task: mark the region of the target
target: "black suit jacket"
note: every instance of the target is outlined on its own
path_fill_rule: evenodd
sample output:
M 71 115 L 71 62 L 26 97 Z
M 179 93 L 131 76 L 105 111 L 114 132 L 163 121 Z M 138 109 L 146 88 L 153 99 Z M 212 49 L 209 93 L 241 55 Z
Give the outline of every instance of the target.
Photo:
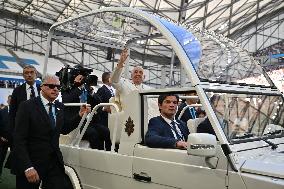
M 8 107 L 6 107 L 0 110 L 0 137 L 4 137 L 4 138 L 9 140 L 10 142 L 12 135 L 11 137 L 9 126 L 9 116 Z
M 199 124 L 197 128 L 197 133 L 206 133 L 211 134 L 216 136 L 216 134 L 208 118 L 208 116 L 204 121 Z
M 187 108 L 184 112 L 180 119 L 181 120 L 186 123 L 189 119 L 194 119 L 191 114 L 190 112 L 190 108 Z M 179 116 L 184 107 L 188 106 L 187 105 L 185 102 L 181 104 L 180 105 L 178 108 L 178 110 L 176 114 L 176 118 L 177 120 Z M 196 110 L 195 113 L 197 113 Z M 196 116 L 197 118 L 197 115 Z
M 148 130 L 145 136 L 145 142 L 147 146 L 155 148 L 175 148 L 175 145 L 177 141 L 174 137 L 171 127 L 161 116 L 157 116 L 159 117 L 150 118 L 148 126 Z M 186 141 L 187 141 L 188 135 L 189 135 L 189 131 L 185 123 L 179 120 L 175 120 L 179 123 L 177 125 Z
M 62 102 L 65 103 L 80 103 L 80 95 L 82 94 L 82 90 L 81 90 L 77 87 L 73 87 L 72 89 L 62 92 Z M 91 109 L 92 108 L 101 102 L 97 94 L 93 94 L 95 95 L 91 96 L 88 90 L 87 93 L 87 103 L 91 105 Z M 80 109 L 80 107 L 78 106 L 73 106 L 75 107 L 69 106 L 67 107 L 65 107 L 65 114 L 69 117 L 74 117 L 74 115 L 77 115 Z M 93 125 L 94 122 L 98 123 L 99 121 L 100 123 L 100 118 L 98 114 L 95 114 L 90 125 Z
M 75 87 L 67 91 L 63 91 L 62 94 L 62 102 L 65 103 L 80 103 L 80 95 L 82 94 L 82 90 L 81 90 L 77 87 Z M 77 107 L 67 107 L 65 108 L 65 112 L 67 115 L 72 117 L 73 116 L 79 111 L 80 107 L 76 106 Z
M 23 84 L 15 88 L 13 91 L 11 100 L 10 105 L 9 118 L 10 116 L 10 126 L 11 132 L 13 132 L 15 125 L 15 119 L 18 108 L 21 102 L 25 101 L 27 100 L 26 83 Z M 38 96 L 40 93 L 40 86 L 37 86 Z
M 14 135 L 14 157 L 15 161 L 13 166 L 14 172 L 18 175 L 24 174 L 25 170 L 30 167 L 34 167 L 40 174 L 45 174 L 50 161 L 51 161 L 52 157 L 56 156 L 60 164 L 64 167 L 62 155 L 59 148 L 59 139 L 60 133 L 66 134 L 73 130 L 78 124 L 81 118 L 78 114 L 72 118 L 64 116 L 64 105 L 61 103 L 56 101 L 55 105 L 56 109 L 56 128 L 52 129 L 51 123 L 47 112 L 42 102 L 40 97 L 36 97 L 38 98 L 31 99 L 20 104 L 16 117 L 16 125 Z
M 6 107 L 0 110 L 0 137 L 5 137 L 3 138 L 8 139 L 8 142 L 2 142 L 0 139 L 0 176 L 2 172 L 2 168 L 7 152 L 9 145 L 10 147 L 11 136 L 9 130 L 9 122 L 8 111 L 8 107 Z M 6 165 L 5 166 L 6 168 Z
M 97 94 L 100 98 L 101 99 L 101 103 L 108 103 L 110 98 L 112 97 L 112 94 L 110 90 L 104 85 L 98 89 Z M 107 126 L 108 128 L 108 113 L 104 111 L 101 110 L 103 109 L 100 109 L 99 114 L 101 117 L 101 124 Z
M 108 103 L 110 98 L 112 97 L 112 94 L 110 90 L 104 85 L 98 89 L 97 94 L 98 94 L 100 98 L 102 103 Z

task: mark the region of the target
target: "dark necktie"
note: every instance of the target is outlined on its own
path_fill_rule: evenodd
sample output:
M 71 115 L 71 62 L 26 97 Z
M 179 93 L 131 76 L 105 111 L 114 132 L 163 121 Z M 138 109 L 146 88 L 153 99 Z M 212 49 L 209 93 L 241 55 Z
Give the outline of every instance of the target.
M 114 92 L 112 88 L 109 88 L 109 89 L 113 98 L 114 95 Z
M 196 117 L 196 113 L 195 108 L 190 108 L 190 112 L 191 112 L 192 119 L 195 119 Z
M 176 124 L 173 120 L 171 123 L 173 131 L 174 131 L 178 140 L 181 141 L 183 140 L 183 136 L 181 136 L 183 134 L 181 132 L 181 135 L 180 135 L 178 131 L 177 132 Z
M 33 86 L 30 86 L 31 91 L 30 95 L 30 99 L 34 98 L 35 97 L 35 93 L 34 88 Z
M 52 108 L 54 105 L 53 103 L 48 103 L 49 109 L 48 113 L 49 115 L 50 120 L 52 128 L 54 129 L 55 127 L 55 120 L 53 115 Z

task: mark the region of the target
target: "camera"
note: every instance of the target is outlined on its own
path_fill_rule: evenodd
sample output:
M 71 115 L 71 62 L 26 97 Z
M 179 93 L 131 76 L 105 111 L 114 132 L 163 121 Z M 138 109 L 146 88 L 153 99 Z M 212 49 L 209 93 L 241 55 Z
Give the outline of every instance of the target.
M 89 75 L 91 74 L 93 70 L 91 69 L 85 68 L 80 65 L 77 65 L 72 68 L 70 65 L 68 65 L 64 67 L 59 71 L 55 73 L 57 74 L 54 75 L 58 76 L 61 84 L 62 92 L 67 91 L 73 88 L 73 87 L 77 87 L 83 84 L 85 84 L 86 88 L 90 88 L 90 86 L 97 86 L 97 82 L 98 78 L 96 75 Z M 79 75 L 85 76 L 84 77 L 84 79 L 80 82 L 82 83 L 74 83 L 74 79 Z

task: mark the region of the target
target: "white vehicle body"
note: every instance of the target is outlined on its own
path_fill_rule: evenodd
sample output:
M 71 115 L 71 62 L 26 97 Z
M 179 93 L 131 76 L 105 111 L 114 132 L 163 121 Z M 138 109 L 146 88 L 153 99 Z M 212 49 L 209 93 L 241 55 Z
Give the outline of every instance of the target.
M 169 43 L 174 53 L 178 58 L 187 78 L 189 84 L 185 84 L 181 87 L 171 87 L 163 89 L 154 89 L 142 91 L 134 91 L 123 98 L 127 99 L 128 103 L 120 110 L 115 104 L 111 104 L 117 112 L 109 115 L 109 126 L 113 143 L 112 151 L 105 151 L 88 148 L 81 145 L 82 136 L 95 110 L 90 115 L 81 133 L 78 128 L 72 135 L 62 136 L 60 146 L 66 166 L 70 168 L 66 171 L 74 184 L 74 189 L 81 188 L 87 189 L 104 188 L 108 189 L 117 188 L 137 188 L 141 189 L 152 188 L 159 189 L 182 188 L 199 188 L 205 189 L 209 188 L 250 189 L 284 189 L 284 134 L 283 129 L 284 123 L 283 96 L 279 91 L 271 86 L 269 79 L 260 76 L 262 85 L 247 85 L 235 83 L 232 78 L 228 82 L 219 80 L 218 75 L 201 72 L 202 67 L 198 70 L 185 46 L 190 42 L 178 40 L 173 27 L 182 28 L 167 21 L 137 9 L 121 7 L 99 9 L 53 25 L 49 34 L 49 41 L 54 38 L 59 39 L 67 39 L 95 45 L 121 49 L 125 46 L 131 47 L 131 39 L 126 38 L 126 44 L 119 39 L 114 43 L 103 43 L 98 40 L 93 42 L 88 38 L 76 38 L 61 36 L 55 31 L 76 32 L 80 30 L 79 26 L 72 30 L 71 26 L 75 27 L 74 23 L 93 16 L 93 21 L 103 19 L 104 13 L 113 13 L 127 17 L 125 21 L 129 19 L 147 22 L 159 32 Z M 169 92 L 181 95 L 190 90 L 196 90 L 202 106 L 205 110 L 215 132 L 217 136 L 201 133 L 191 133 L 188 140 L 189 146 L 187 150 L 150 148 L 144 145 L 144 136 L 147 130 L 148 118 L 147 113 L 150 96 Z M 226 65 L 233 63 L 238 65 L 238 61 L 232 60 L 233 54 L 240 51 L 247 60 L 240 58 L 240 62 L 251 65 L 256 63 L 242 50 L 231 41 L 221 36 L 216 36 L 208 31 L 205 35 L 226 52 Z M 245 110 L 249 124 L 244 133 L 237 133 L 233 128 L 233 121 L 238 113 L 238 107 Z M 191 40 L 200 41 L 200 45 L 205 49 L 202 32 L 198 31 L 194 28 L 179 31 L 185 33 L 191 30 L 201 35 Z M 214 107 L 209 98 L 218 95 L 219 99 Z M 241 77 L 239 72 L 239 80 L 246 83 L 245 76 Z M 50 52 L 48 47 L 46 55 L 46 63 Z M 205 50 L 198 61 L 202 62 L 202 56 L 206 56 Z M 119 149 L 115 151 L 115 143 L 119 143 Z M 228 71 L 228 75 L 235 76 L 233 72 Z M 225 70 L 225 66 L 216 69 Z M 214 75 L 214 79 L 209 78 Z M 104 104 L 100 104 L 95 109 Z

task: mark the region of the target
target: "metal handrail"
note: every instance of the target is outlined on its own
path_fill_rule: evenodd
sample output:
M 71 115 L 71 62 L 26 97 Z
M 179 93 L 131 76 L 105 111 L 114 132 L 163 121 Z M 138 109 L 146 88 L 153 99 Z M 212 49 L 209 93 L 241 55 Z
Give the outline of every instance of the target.
M 77 133 L 77 135 L 75 139 L 71 144 L 77 146 L 79 146 L 79 144 L 82 138 L 90 123 L 93 117 L 93 115 L 97 113 L 97 109 L 103 106 L 113 106 L 116 112 L 120 111 L 119 110 L 118 106 L 116 104 L 112 103 L 100 103 L 93 108 L 92 112 L 88 114 L 86 123 L 85 124 L 81 132 Z M 118 121 L 118 115 L 116 115 L 115 118 L 115 124 L 114 128 L 112 144 L 111 151 L 115 152 L 114 151 L 115 145 L 114 141 L 116 140 L 116 136 Z M 82 117 L 81 122 L 83 119 Z
M 80 134 L 80 129 L 83 124 L 83 123 L 86 118 L 88 114 L 89 113 L 84 113 L 84 114 L 81 119 L 77 128 L 74 130 L 75 134 L 73 135 L 72 136 L 70 140 L 71 141 L 71 145 L 75 144 L 73 142 L 73 141 L 77 136 L 78 135 Z M 64 103 L 64 106 L 69 107 L 73 107 L 87 105 L 89 104 L 83 103 Z
M 192 105 L 188 105 L 183 108 L 178 117 L 179 121 L 180 120 L 186 109 L 190 107 L 202 107 L 202 104 L 190 104 Z

